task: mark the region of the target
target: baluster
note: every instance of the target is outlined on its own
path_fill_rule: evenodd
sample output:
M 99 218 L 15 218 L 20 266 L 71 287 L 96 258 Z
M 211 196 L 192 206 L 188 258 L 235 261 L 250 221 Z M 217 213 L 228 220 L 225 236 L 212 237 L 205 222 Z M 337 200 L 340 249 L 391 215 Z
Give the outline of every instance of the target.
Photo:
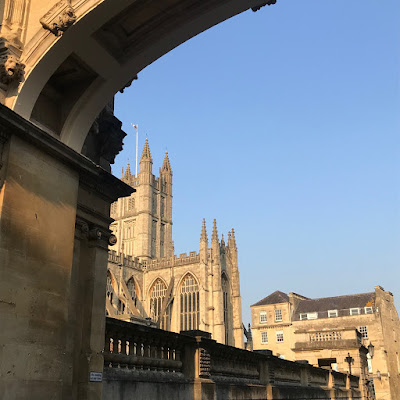
M 176 361 L 176 350 L 174 349 L 172 349 L 172 360 Z M 174 366 L 172 370 L 172 372 L 175 372 L 173 373 L 177 372 L 175 365 Z

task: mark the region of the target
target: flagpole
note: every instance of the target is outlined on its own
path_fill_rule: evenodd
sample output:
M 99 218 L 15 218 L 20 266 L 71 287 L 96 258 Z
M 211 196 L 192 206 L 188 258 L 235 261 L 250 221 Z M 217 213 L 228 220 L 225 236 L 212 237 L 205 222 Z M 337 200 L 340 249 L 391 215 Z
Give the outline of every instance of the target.
M 136 125 L 136 158 L 135 173 L 136 178 L 138 174 L 138 125 Z
M 136 156 L 135 171 L 135 175 L 137 178 L 138 170 L 138 127 L 137 123 L 136 125 L 132 123 L 131 125 L 133 126 L 136 131 Z

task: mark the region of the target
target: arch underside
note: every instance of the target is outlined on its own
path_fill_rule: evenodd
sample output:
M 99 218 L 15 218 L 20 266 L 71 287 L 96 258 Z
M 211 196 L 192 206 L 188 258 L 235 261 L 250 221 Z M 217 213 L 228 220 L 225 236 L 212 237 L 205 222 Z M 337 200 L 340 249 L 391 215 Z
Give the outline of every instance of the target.
M 62 36 L 57 37 L 51 32 L 43 31 L 28 43 L 20 60 L 25 64 L 25 80 L 14 93 L 10 92 L 6 104 L 19 114 L 35 123 L 80 153 L 86 137 L 93 122 L 99 113 L 118 91 L 129 85 L 141 70 L 177 46 L 205 30 L 250 8 L 265 5 L 267 1 L 253 0 L 141 0 L 103 0 L 89 9 L 82 6 L 86 3 L 95 3 L 95 0 L 79 1 L 80 6 L 76 10 L 77 20 Z

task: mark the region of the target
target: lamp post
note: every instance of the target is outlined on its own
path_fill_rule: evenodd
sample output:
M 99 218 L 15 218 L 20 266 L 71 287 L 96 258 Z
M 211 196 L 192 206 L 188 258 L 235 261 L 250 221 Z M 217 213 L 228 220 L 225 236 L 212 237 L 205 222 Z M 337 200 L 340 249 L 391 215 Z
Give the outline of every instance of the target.
M 348 353 L 348 356 L 343 360 L 348 363 L 349 367 L 349 372 L 350 376 L 352 374 L 351 370 L 351 366 L 354 362 L 354 360 L 350 355 L 350 353 Z
M 371 359 L 373 358 L 374 354 L 374 346 L 370 341 L 370 344 L 368 346 L 368 352 L 370 355 Z
M 371 379 L 370 380 L 368 374 L 366 382 L 368 398 L 375 399 L 375 397 L 373 387 L 373 375 L 371 375 Z M 370 360 L 374 357 L 374 346 L 370 341 L 370 343 L 367 348 L 368 349 L 368 353 L 370 357 Z M 368 373 L 373 372 L 372 369 L 372 365 L 371 361 L 370 362 L 371 363 L 368 367 Z M 380 372 L 378 369 L 377 374 L 379 380 L 380 377 Z

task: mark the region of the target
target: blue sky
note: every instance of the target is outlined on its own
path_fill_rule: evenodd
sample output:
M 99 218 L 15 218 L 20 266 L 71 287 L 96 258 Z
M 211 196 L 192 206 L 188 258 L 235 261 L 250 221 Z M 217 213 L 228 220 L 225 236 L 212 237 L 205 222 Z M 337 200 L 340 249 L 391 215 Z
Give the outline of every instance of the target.
M 139 124 L 141 149 L 147 134 L 154 161 L 153 172 L 157 174 L 167 148 L 174 174 L 174 221 L 173 232 L 176 254 L 198 250 L 202 217 L 206 219 L 211 234 L 212 219 L 216 218 L 220 235 L 235 227 L 239 253 L 243 318 L 245 323 L 250 321 L 250 305 L 276 290 L 297 292 L 309 297 L 321 297 L 372 291 L 377 283 L 394 293 L 398 309 L 400 305 L 400 78 L 400 1 L 344 0 L 278 0 L 276 5 L 263 8 L 256 13 L 248 11 L 221 24 L 188 41 L 143 70 L 132 86 L 116 97 L 116 114 L 128 134 L 123 151 L 117 158 L 113 170 L 118 177 L 128 160 L 134 165 L 135 153 L 135 135 L 129 123 Z

